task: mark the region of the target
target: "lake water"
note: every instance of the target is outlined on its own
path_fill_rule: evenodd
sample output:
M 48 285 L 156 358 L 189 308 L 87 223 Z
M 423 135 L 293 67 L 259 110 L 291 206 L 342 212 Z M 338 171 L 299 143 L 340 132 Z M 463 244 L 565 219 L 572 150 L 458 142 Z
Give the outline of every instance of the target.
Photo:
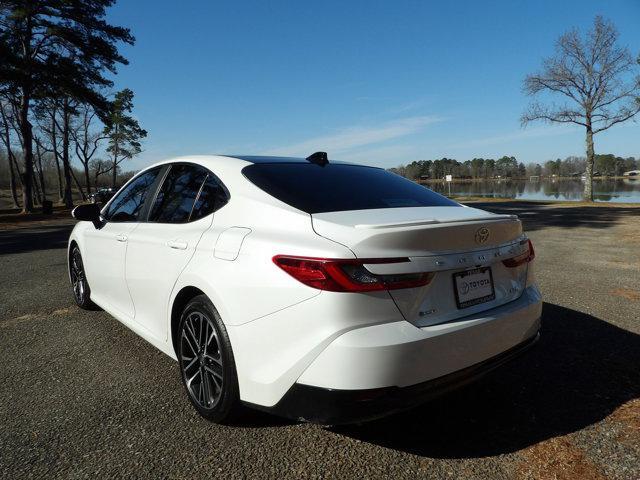
M 451 194 L 461 196 L 472 196 L 492 198 L 507 198 L 529 200 L 556 200 L 577 201 L 582 200 L 582 194 L 584 187 L 584 182 L 579 179 L 542 179 L 538 181 L 500 179 L 468 182 L 451 182 Z M 640 178 L 635 179 L 602 179 L 594 180 L 593 185 L 594 199 L 599 202 L 634 203 L 640 203 Z M 444 194 L 449 194 L 449 186 L 444 181 L 425 185 L 435 191 Z

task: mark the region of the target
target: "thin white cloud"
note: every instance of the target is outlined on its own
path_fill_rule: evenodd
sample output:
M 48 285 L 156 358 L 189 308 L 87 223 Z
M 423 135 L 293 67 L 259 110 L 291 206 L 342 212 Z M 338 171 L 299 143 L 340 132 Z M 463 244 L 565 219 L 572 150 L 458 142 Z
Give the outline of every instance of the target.
M 421 159 L 421 148 L 412 144 L 410 145 L 397 145 L 381 146 L 365 149 L 360 149 L 341 155 L 338 160 L 367 165 L 387 168 L 410 162 L 414 160 Z
M 471 140 L 456 144 L 449 145 L 447 149 L 461 149 L 482 147 L 509 143 L 514 141 L 535 138 L 563 135 L 575 133 L 581 129 L 576 126 L 559 126 L 546 126 L 523 129 L 505 134 L 480 138 Z
M 387 141 L 419 132 L 429 125 L 442 120 L 437 116 L 417 116 L 399 119 L 372 126 L 353 126 L 342 129 L 332 134 L 316 137 L 283 147 L 272 149 L 265 153 L 272 155 L 304 155 L 317 150 L 328 151 L 332 154 L 339 154 L 357 148 Z

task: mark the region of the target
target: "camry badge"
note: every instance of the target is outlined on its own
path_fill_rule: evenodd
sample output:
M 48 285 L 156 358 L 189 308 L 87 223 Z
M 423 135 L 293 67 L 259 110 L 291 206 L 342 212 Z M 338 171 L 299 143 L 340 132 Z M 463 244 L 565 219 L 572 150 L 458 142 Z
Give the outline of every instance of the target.
M 475 234 L 475 239 L 476 243 L 481 244 L 483 244 L 488 240 L 490 233 L 489 229 L 485 227 L 481 227 L 483 228 L 478 229 Z

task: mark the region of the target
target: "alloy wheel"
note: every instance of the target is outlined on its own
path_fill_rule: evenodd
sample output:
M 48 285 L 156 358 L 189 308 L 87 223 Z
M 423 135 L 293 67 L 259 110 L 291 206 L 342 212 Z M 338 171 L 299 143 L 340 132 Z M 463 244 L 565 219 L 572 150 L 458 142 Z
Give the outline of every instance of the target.
M 72 254 L 71 265 L 71 280 L 73 291 L 76 300 L 80 305 L 84 302 L 86 291 L 86 279 L 84 269 L 80 252 L 78 248 L 75 248 Z
M 191 311 L 182 323 L 181 342 L 181 367 L 187 390 L 193 401 L 202 408 L 211 409 L 215 407 L 221 398 L 223 385 L 223 364 L 218 335 L 213 322 L 206 313 L 198 311 Z

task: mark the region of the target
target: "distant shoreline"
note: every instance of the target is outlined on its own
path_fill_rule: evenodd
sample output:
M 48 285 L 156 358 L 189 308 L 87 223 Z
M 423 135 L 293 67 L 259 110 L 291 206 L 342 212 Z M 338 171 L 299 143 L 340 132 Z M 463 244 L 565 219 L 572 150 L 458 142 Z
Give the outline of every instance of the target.
M 539 200 L 529 199 L 507 198 L 468 196 L 461 195 L 459 196 L 452 195 L 447 197 L 462 203 L 495 203 L 532 204 L 559 205 L 571 207 L 585 206 L 603 208 L 635 208 L 640 209 L 640 203 L 626 202 L 606 202 L 602 201 L 586 202 L 583 200 Z
M 454 178 L 451 183 L 466 183 L 489 182 L 516 181 L 530 181 L 530 177 L 515 177 L 493 178 L 472 178 L 470 179 Z M 625 179 L 630 180 L 636 180 L 640 181 L 640 176 L 601 176 L 597 177 L 593 177 L 593 181 L 608 180 L 621 180 Z M 581 177 L 563 176 L 549 177 L 551 176 L 539 176 L 538 180 L 581 180 Z M 447 183 L 445 179 L 414 179 L 413 181 L 419 184 L 428 184 Z

